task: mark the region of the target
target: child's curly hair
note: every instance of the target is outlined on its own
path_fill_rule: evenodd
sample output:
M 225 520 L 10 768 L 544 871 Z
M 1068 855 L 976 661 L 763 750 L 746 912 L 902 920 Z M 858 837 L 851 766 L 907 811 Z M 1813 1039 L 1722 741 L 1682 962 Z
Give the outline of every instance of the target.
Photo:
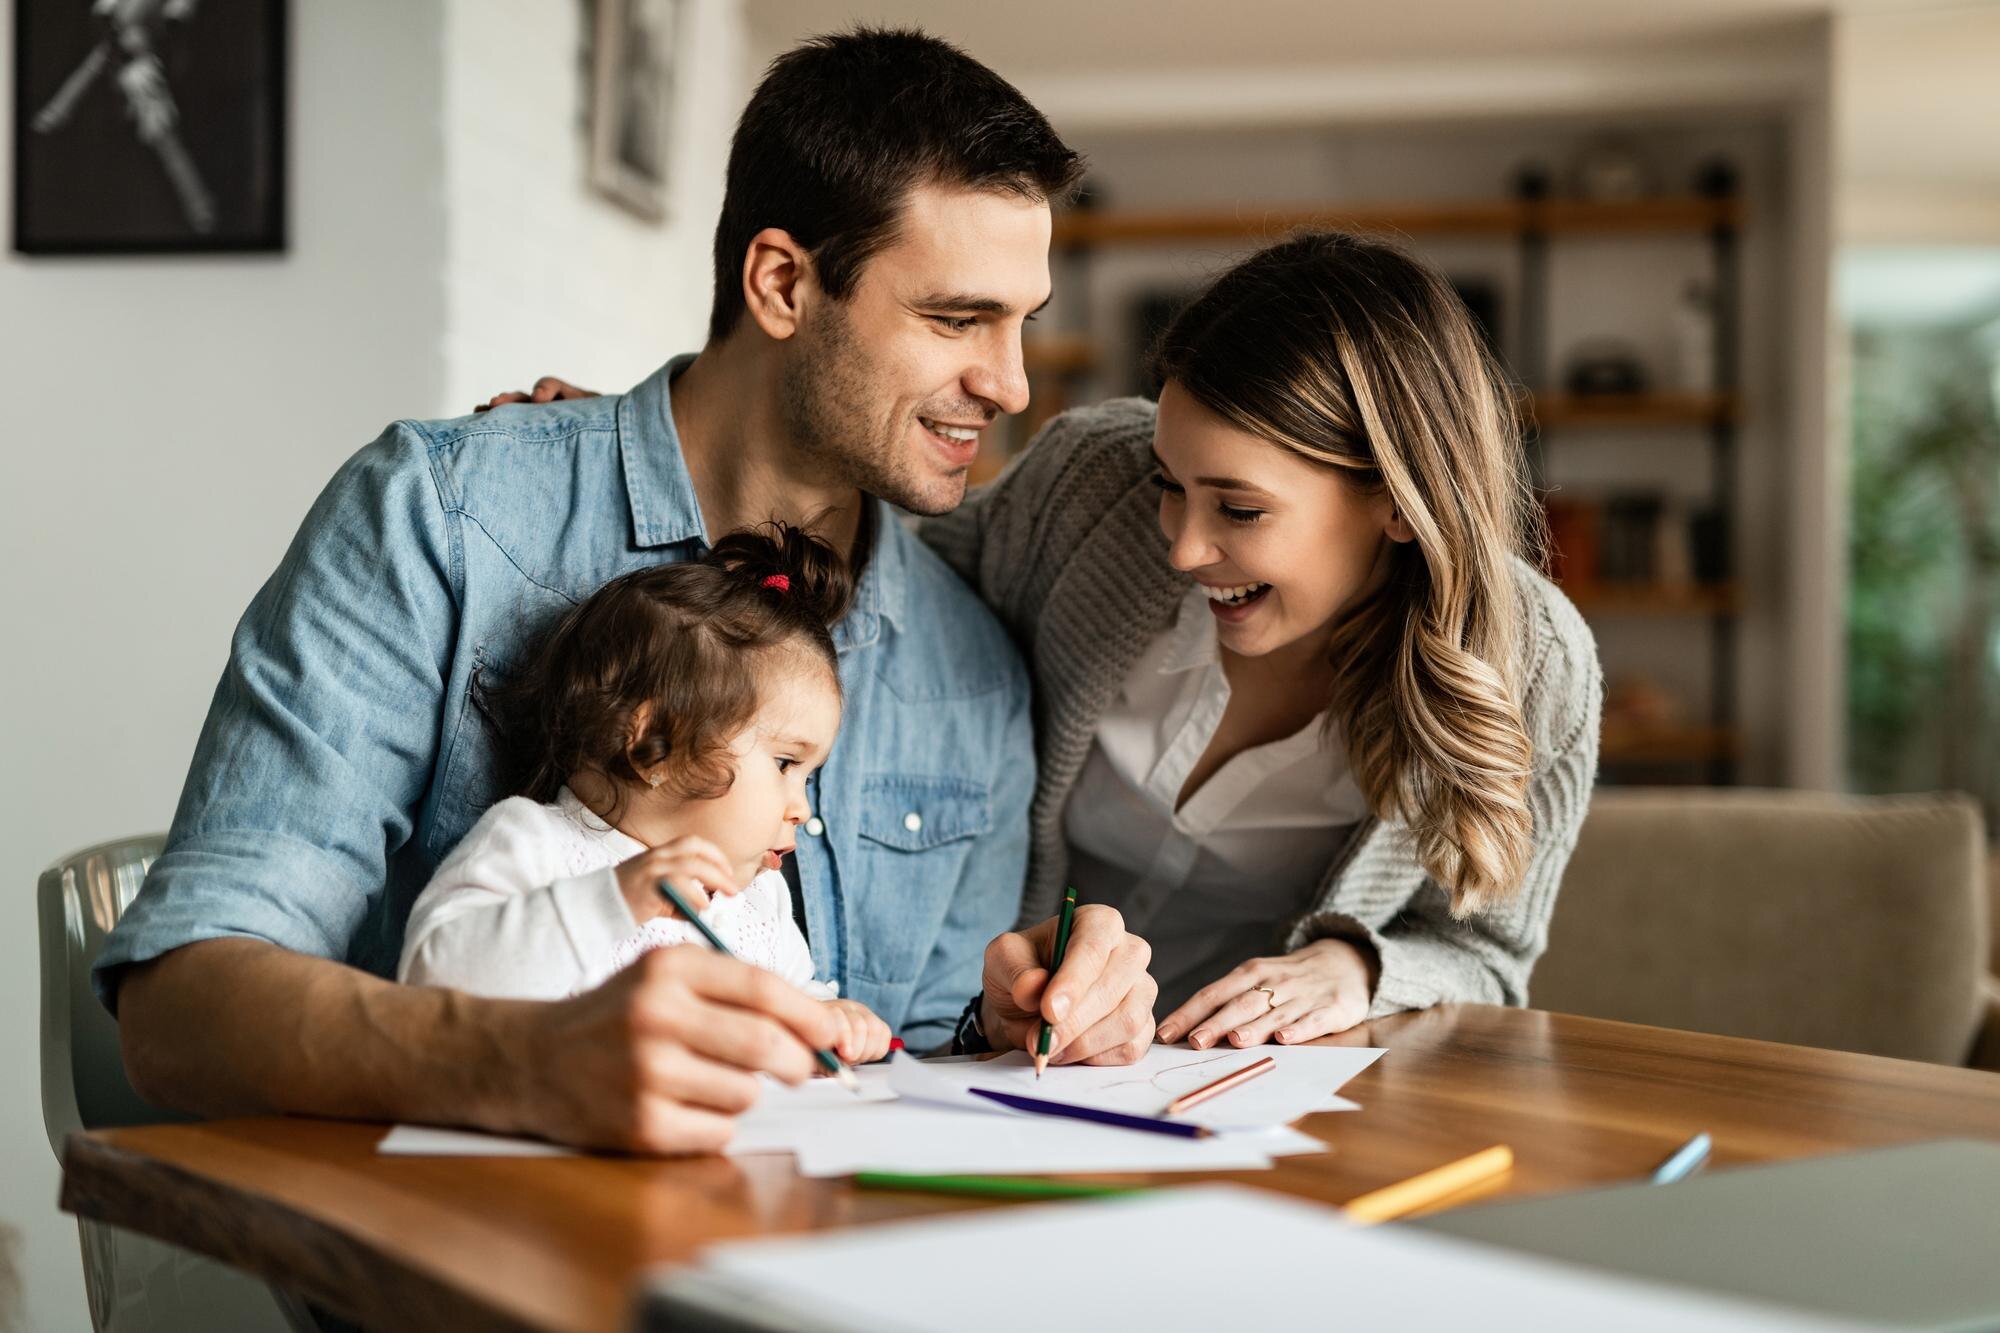
M 846 610 L 853 587 L 842 560 L 827 544 L 796 527 L 773 523 L 728 534 L 701 560 L 653 566 L 619 576 L 565 614 L 530 650 L 522 668 L 510 680 L 477 684 L 474 698 L 495 732 L 503 789 L 547 803 L 576 771 L 599 772 L 619 783 L 646 783 L 649 773 L 664 768 L 665 786 L 690 799 L 713 799 L 734 783 L 728 744 L 756 714 L 769 669 L 796 653 L 816 654 L 839 690 L 836 652 L 829 628 Z

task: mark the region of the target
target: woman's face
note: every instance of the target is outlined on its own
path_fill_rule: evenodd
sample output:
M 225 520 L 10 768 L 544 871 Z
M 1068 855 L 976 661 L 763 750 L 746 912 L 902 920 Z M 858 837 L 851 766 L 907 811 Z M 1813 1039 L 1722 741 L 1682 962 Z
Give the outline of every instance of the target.
M 1372 586 L 1385 568 L 1389 541 L 1409 541 L 1412 531 L 1395 515 L 1389 493 L 1363 494 L 1335 468 L 1319 464 L 1231 425 L 1170 380 L 1160 398 L 1154 446 L 1159 471 L 1161 528 L 1170 542 L 1169 562 L 1200 585 L 1216 620 L 1220 645 L 1239 656 L 1255 657 L 1314 638 L 1324 639 L 1339 612 Z

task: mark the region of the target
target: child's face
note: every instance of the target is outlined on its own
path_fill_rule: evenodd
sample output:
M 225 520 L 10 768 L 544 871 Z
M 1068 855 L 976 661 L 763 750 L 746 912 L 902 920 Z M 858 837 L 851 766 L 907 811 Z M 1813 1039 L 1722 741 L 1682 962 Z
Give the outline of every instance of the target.
M 743 886 L 762 871 L 780 868 L 780 857 L 795 848 L 797 827 L 812 815 L 806 794 L 806 778 L 824 763 L 839 727 L 841 704 L 829 670 L 822 661 L 801 655 L 792 663 L 773 667 L 765 686 L 765 702 L 751 722 L 730 744 L 736 772 L 730 789 L 719 798 L 681 801 L 653 792 L 639 803 L 658 811 L 661 837 L 635 828 L 627 830 L 649 843 L 687 835 L 704 837 L 718 846 Z

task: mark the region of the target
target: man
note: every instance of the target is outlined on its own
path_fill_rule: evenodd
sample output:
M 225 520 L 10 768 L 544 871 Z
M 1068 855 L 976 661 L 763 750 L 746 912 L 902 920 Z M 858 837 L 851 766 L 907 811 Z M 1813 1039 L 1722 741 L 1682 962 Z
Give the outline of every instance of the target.
M 847 712 L 796 856 L 802 918 L 822 973 L 881 1014 L 913 1044 L 1021 1044 L 1039 1016 L 1057 1022 L 1060 1060 L 1131 1061 L 1153 1032 L 1146 950 L 1108 909 L 1080 913 L 1063 969 L 1048 977 L 1054 923 L 1002 934 L 1019 906 L 1033 770 L 1025 673 L 997 623 L 881 503 L 937 514 L 960 502 L 981 428 L 1027 404 L 1020 327 L 1047 300 L 1050 203 L 1072 187 L 1079 161 L 1015 89 L 958 50 L 917 33 L 863 30 L 807 43 L 775 61 L 737 127 L 716 243 L 716 287 L 707 344 L 620 397 L 443 422 L 398 422 L 341 469 L 238 629 L 164 854 L 108 944 L 96 979 L 119 1014 L 128 1072 L 148 1099 L 209 1114 L 265 1110 L 456 1123 L 655 1153 L 714 1150 L 755 1095 L 754 1071 L 801 1079 L 832 1034 L 821 1008 L 769 976 L 692 947 L 657 951 L 595 991 L 558 1003 L 501 1002 L 389 983 L 410 903 L 441 856 L 500 795 L 474 689 L 481 675 L 505 677 L 535 629 L 613 576 L 647 563 L 696 557 L 712 535 L 773 518 L 815 526 L 859 571 L 855 608 L 836 629 Z

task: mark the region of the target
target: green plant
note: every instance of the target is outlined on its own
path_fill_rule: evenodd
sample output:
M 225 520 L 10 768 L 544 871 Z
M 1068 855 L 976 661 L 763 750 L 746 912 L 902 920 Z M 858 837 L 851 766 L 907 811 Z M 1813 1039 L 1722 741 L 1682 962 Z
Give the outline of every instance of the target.
M 1861 332 L 1855 340 L 1848 631 L 1849 775 L 1862 791 L 1942 787 L 1969 791 L 1985 805 L 1989 827 L 2000 827 L 2000 568 L 2000 416 L 1996 416 L 1996 325 Z

